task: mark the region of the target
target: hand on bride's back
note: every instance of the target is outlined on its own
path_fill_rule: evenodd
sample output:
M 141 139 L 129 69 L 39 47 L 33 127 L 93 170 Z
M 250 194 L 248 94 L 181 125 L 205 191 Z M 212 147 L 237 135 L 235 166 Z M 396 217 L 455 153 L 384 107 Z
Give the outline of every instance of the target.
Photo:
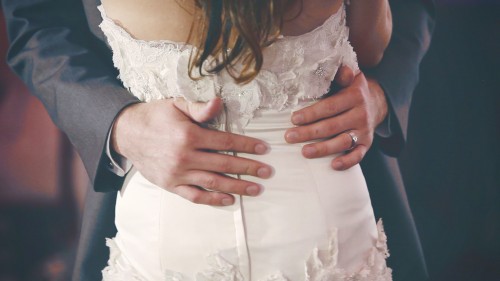
M 267 144 L 260 140 L 240 135 L 204 128 L 199 124 L 209 121 L 219 114 L 223 107 L 221 99 L 215 99 L 208 103 L 190 103 L 180 99 L 167 99 L 144 103 L 138 103 L 125 108 L 116 120 L 112 134 L 111 145 L 115 152 L 127 158 L 143 176 L 153 183 L 194 203 L 212 205 L 229 205 L 235 203 L 232 194 L 255 196 L 262 192 L 262 187 L 255 183 L 230 177 L 223 174 L 235 174 L 256 176 L 262 178 L 269 178 L 272 174 L 272 168 L 265 164 L 245 158 L 219 153 L 216 151 L 225 151 L 256 154 L 264 154 L 269 150 Z
M 295 112 L 292 116 L 292 122 L 298 126 L 290 129 L 286 132 L 286 140 L 291 143 L 297 143 L 315 140 L 320 140 L 304 146 L 302 152 L 306 158 L 316 158 L 341 153 L 342 155 L 332 160 L 332 167 L 336 170 L 345 170 L 361 162 L 373 142 L 374 132 L 387 116 L 388 112 L 388 104 L 383 90 L 376 80 L 365 77 L 363 73 L 355 75 L 353 71 L 347 67 L 342 67 L 337 74 L 335 80 L 340 87 L 338 91 L 314 104 Z M 356 135 L 356 142 L 350 134 Z

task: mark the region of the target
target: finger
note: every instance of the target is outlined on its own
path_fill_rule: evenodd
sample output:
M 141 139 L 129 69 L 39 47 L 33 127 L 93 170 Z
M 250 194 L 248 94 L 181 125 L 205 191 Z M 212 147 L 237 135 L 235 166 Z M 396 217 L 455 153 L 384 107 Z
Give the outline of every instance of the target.
M 190 169 L 209 171 L 220 173 L 231 174 L 248 175 L 266 179 L 271 177 L 274 173 L 274 171 L 272 167 L 260 162 L 250 159 L 217 153 L 209 152 L 195 152 L 197 153 L 193 156 L 200 160 L 196 162 L 196 167 L 187 167 Z
M 301 125 L 313 123 L 325 118 L 333 117 L 343 112 L 352 108 L 359 103 L 357 96 L 354 92 L 357 89 L 351 88 L 347 89 L 344 89 L 333 95 L 320 100 L 314 104 L 297 111 L 292 114 L 292 123 L 296 125 Z
M 302 149 L 302 154 L 307 158 L 316 158 L 341 153 L 350 150 L 353 146 L 353 140 L 348 133 L 345 132 L 338 135 L 333 138 L 323 141 L 306 145 Z M 361 140 L 365 136 L 361 136 L 359 132 L 351 131 Z M 356 144 L 360 144 L 359 140 Z
M 207 191 L 194 186 L 182 185 L 173 189 L 172 192 L 194 203 L 199 204 L 215 206 L 226 206 L 234 204 L 234 198 L 232 195 L 223 193 Z
M 188 171 L 180 180 L 190 185 L 198 186 L 210 191 L 222 192 L 223 193 L 239 195 L 256 196 L 262 192 L 263 188 L 262 186 L 256 183 L 240 179 L 235 178 L 220 174 L 203 171 Z
M 345 170 L 361 162 L 361 161 L 364 157 L 368 149 L 368 146 L 362 144 L 358 144 L 355 148 L 348 152 L 344 155 L 338 157 L 332 161 L 332 168 L 336 170 Z
M 342 66 L 338 71 L 335 76 L 334 80 L 339 86 L 343 88 L 348 86 L 353 83 L 354 77 L 354 73 L 352 69 L 346 66 Z
M 268 153 L 270 150 L 270 146 L 266 143 L 258 139 L 232 133 L 205 129 L 203 129 L 201 137 L 194 139 L 194 146 L 200 149 L 206 149 L 218 151 L 228 151 L 246 153 L 255 154 L 259 154 L 259 155 Z
M 354 110 L 350 110 L 334 117 L 322 120 L 314 123 L 293 128 L 287 130 L 285 134 L 285 140 L 290 143 L 296 143 L 315 140 L 324 138 L 328 138 L 350 129 L 353 128 L 357 128 L 358 123 L 360 118 L 355 114 Z
M 366 90 L 367 85 L 366 79 L 363 73 L 358 73 L 350 85 L 334 94 L 320 100 L 316 103 L 310 106 L 294 112 L 291 119 L 293 124 L 298 125 L 308 124 L 326 118 L 334 116 L 346 110 L 364 102 L 363 91 Z
M 223 101 L 219 98 L 215 98 L 210 101 L 206 103 L 202 102 L 189 102 L 182 98 L 176 98 L 174 101 L 174 105 L 182 112 L 189 117 L 194 121 L 200 123 L 206 122 L 211 120 L 218 116 L 223 108 Z

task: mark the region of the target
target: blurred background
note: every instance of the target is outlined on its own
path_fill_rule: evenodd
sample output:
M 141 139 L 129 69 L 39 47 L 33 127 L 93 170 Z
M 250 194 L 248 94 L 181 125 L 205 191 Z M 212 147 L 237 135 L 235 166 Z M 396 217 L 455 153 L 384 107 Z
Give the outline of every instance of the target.
M 412 102 L 407 145 L 400 161 L 406 187 L 421 239 L 432 280 L 462 280 L 479 281 L 500 280 L 500 1 L 439 0 L 437 8 L 437 23 L 431 47 L 421 66 L 421 78 Z
M 41 103 L 30 93 L 20 80 L 13 74 L 5 63 L 8 45 L 3 15 L 0 11 L 0 281 L 35 281 L 70 280 L 73 259 L 75 254 L 82 207 L 88 181 L 82 164 L 66 137 L 53 124 Z
M 438 0 L 437 5 L 437 23 L 431 47 L 421 67 L 421 77 L 410 112 L 409 140 L 400 160 L 408 195 L 420 234 L 432 281 L 477 281 L 500 280 L 500 49 L 500 1 Z M 8 69 L 4 60 L 8 46 L 3 17 L 0 21 L 0 123 L 0 281 L 69 280 L 78 234 L 83 202 L 88 180 L 80 160 L 64 135 L 53 125 L 43 107 Z

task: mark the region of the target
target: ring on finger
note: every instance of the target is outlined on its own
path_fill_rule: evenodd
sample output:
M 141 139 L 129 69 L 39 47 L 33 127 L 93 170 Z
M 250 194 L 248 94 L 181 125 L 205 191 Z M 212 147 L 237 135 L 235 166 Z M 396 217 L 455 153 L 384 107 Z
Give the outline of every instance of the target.
M 351 139 L 351 144 L 349 148 L 348 149 L 348 150 L 352 150 L 356 146 L 358 142 L 358 138 L 356 134 L 352 131 L 349 131 L 344 133 L 347 134 Z

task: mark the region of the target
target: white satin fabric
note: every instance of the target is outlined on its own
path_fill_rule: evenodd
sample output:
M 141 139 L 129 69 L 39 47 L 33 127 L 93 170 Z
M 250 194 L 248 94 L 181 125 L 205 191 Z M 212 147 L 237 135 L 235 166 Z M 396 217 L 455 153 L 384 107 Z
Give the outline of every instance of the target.
M 227 116 L 240 133 L 263 140 L 271 145 L 271 153 L 264 155 L 239 155 L 267 163 L 275 168 L 275 175 L 268 181 L 247 176 L 242 178 L 261 183 L 266 189 L 259 197 L 237 197 L 234 206 L 216 207 L 193 204 L 152 184 L 134 169 L 128 174 L 117 199 L 115 221 L 118 231 L 116 238 L 108 240 L 111 253 L 108 265 L 103 271 L 103 280 L 163 280 L 232 281 L 337 280 L 341 281 L 356 280 L 391 281 L 391 270 L 386 267 L 385 259 L 388 255 L 385 236 L 381 224 L 376 224 L 363 174 L 358 165 L 345 171 L 333 171 L 330 165 L 332 156 L 308 160 L 301 155 L 302 144 L 287 144 L 284 139 L 284 131 L 293 126 L 290 122 L 291 112 L 319 97 L 326 91 L 324 80 L 331 81 L 339 65 L 345 60 L 355 64 L 355 56 L 348 42 L 343 8 L 320 27 L 303 37 L 282 38 L 282 48 L 296 46 L 297 50 L 306 45 L 294 59 L 301 58 L 296 64 L 284 67 L 289 59 L 279 60 L 278 50 L 267 52 L 268 65 L 248 89 L 232 83 L 223 74 L 206 78 L 205 86 L 190 84 L 186 73 L 178 76 L 184 49 L 177 43 L 163 41 L 160 45 L 134 39 L 105 16 L 104 10 L 100 8 L 104 20 L 101 27 L 108 38 L 120 76 L 132 93 L 145 100 L 182 96 L 190 100 L 204 100 L 199 89 L 217 88 L 232 113 Z M 307 45 L 307 36 L 331 42 L 329 46 Z M 166 82 L 168 75 L 172 75 L 177 78 Z M 155 60 L 148 60 L 146 56 L 152 54 Z M 311 59 L 321 53 L 322 59 Z

